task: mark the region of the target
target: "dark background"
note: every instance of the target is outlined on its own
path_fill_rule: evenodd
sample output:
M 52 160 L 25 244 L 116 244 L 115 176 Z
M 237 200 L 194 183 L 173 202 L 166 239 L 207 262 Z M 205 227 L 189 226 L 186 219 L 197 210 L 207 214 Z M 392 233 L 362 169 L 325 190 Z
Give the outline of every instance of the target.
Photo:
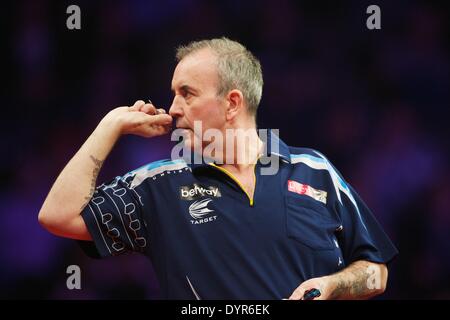
M 382 298 L 450 298 L 450 182 L 449 153 L 449 12 L 442 1 L 419 1 L 242 1 L 235 0 L 219 2 L 186 0 L 154 1 L 86 1 L 13 1 L 1 4 L 2 82 L 2 103 L 0 175 L 0 298 L 57 298 L 55 299 L 158 298 L 158 286 L 148 260 L 143 256 L 129 255 L 98 261 L 86 257 L 74 241 L 52 236 L 39 226 L 36 216 L 56 176 L 106 113 L 116 106 L 133 104 L 135 100 L 151 98 L 155 105 L 168 109 L 171 103 L 170 82 L 175 65 L 174 52 L 177 45 L 198 39 L 226 36 L 244 43 L 262 62 L 265 83 L 257 121 L 260 128 L 279 128 L 281 136 L 288 144 L 315 148 L 324 153 L 361 195 L 399 249 L 400 254 L 391 267 L 388 289 Z M 154 160 L 170 156 L 169 136 L 150 140 L 127 136 L 121 139 L 106 162 L 97 182 L 103 182 Z M 80 265 L 82 272 L 82 290 L 67 290 L 66 285 L 66 267 L 72 264 Z M 66 9 L 71 3 L 81 7 L 81 30 L 68 30 Z M 372 3 L 381 7 L 381 30 L 368 30 L 366 9 Z

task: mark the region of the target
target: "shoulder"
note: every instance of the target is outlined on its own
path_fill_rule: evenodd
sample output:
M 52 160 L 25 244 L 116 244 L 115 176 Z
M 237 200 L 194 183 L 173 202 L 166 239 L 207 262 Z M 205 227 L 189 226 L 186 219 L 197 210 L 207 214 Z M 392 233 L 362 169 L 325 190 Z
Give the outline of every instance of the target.
M 334 166 L 326 156 L 320 152 L 314 149 L 308 148 L 300 148 L 290 147 L 291 153 L 291 165 L 304 164 L 310 169 L 316 172 L 320 172 L 324 175 L 330 178 L 336 193 L 338 199 L 342 203 L 340 195 L 340 191 L 347 195 L 354 204 L 356 203 L 352 194 L 349 186 L 342 175 Z
M 147 171 L 169 170 L 174 170 L 177 168 L 182 168 L 189 167 L 184 159 L 177 159 L 173 160 L 169 159 L 161 159 L 163 160 L 159 160 L 148 163 L 130 172 L 130 174 Z
M 292 164 L 303 163 L 309 166 L 313 165 L 316 167 L 324 167 L 325 170 L 331 164 L 327 157 L 322 153 L 316 150 L 311 148 L 299 147 L 293 147 L 289 146 L 290 155 L 290 159 Z
M 336 169 L 329 159 L 322 153 L 316 150 L 311 148 L 307 148 L 289 147 L 290 151 L 290 156 L 291 164 L 299 166 L 303 164 L 308 168 L 314 171 L 319 172 L 330 177 L 337 190 L 338 189 L 348 191 L 348 186 L 340 172 Z
M 179 173 L 191 170 L 185 160 L 181 159 L 177 159 L 173 160 L 169 159 L 164 159 L 162 160 L 154 161 L 140 167 L 126 174 L 124 178 L 127 177 L 131 177 L 131 183 L 130 187 L 133 188 L 139 185 L 146 180 L 150 178 L 154 180 L 159 176 L 159 177 L 163 176 L 167 173 Z

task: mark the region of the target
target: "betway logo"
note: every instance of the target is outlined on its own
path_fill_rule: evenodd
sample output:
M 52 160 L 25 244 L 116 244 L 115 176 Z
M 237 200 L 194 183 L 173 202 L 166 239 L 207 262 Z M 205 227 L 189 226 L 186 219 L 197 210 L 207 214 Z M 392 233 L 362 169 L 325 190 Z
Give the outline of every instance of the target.
M 221 194 L 218 188 L 219 187 L 210 186 L 206 187 L 196 184 L 194 184 L 190 186 L 182 186 L 180 189 L 180 198 L 183 200 L 195 200 L 202 197 L 206 196 L 215 197 L 221 197 Z

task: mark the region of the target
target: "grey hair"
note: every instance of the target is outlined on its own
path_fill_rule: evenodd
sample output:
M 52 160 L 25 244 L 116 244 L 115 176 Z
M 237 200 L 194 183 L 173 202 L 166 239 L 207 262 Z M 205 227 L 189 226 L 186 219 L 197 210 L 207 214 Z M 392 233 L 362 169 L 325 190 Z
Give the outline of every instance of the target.
M 262 95 L 263 79 L 261 66 L 259 60 L 248 50 L 241 44 L 225 37 L 208 40 L 194 41 L 187 45 L 178 47 L 176 51 L 176 58 L 179 63 L 185 57 L 202 49 L 207 48 L 211 49 L 217 56 L 219 81 L 218 95 L 223 96 L 231 90 L 236 89 L 241 91 L 247 104 L 249 113 L 255 117 Z

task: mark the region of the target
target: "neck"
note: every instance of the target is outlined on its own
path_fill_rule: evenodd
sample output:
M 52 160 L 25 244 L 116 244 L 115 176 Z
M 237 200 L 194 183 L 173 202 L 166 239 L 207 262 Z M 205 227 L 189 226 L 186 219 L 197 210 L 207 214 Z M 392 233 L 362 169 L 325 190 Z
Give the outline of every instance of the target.
M 218 154 L 219 158 L 218 160 L 222 159 L 223 166 L 228 167 L 232 167 L 237 171 L 241 172 L 254 167 L 258 160 L 263 150 L 263 143 L 259 136 L 258 136 L 256 128 L 254 124 L 250 125 L 224 129 L 224 142 L 222 154 Z

